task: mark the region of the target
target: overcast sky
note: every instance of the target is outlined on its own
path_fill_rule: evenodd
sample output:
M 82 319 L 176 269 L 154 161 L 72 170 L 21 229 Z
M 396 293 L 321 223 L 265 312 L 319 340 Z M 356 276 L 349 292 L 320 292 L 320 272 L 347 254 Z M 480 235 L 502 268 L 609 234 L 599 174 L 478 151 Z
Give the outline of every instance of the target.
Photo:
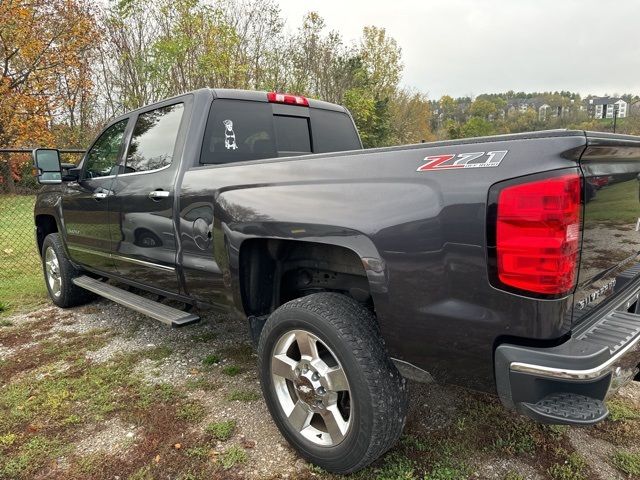
M 505 91 L 544 91 L 567 90 L 587 94 L 640 93 L 640 0 L 385 0 L 279 0 L 283 14 L 292 30 L 298 27 L 305 12 L 315 10 L 324 18 L 329 28 L 340 31 L 347 41 L 357 39 L 364 25 L 384 27 L 398 42 L 402 49 L 404 67 L 403 84 L 428 93 L 432 100 L 444 95 L 462 96 Z

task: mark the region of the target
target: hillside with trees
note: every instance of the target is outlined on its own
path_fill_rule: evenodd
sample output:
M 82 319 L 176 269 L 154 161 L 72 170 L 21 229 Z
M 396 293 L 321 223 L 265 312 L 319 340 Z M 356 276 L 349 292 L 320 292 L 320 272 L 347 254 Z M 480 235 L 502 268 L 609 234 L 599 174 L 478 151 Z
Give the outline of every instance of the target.
M 318 14 L 310 11 L 293 30 L 287 28 L 282 14 L 275 0 L 118 0 L 103 4 L 80 0 L 7 0 L 0 3 L 0 133 L 0 148 L 45 146 L 84 147 L 109 118 L 160 99 L 202 87 L 236 88 L 284 91 L 342 104 L 350 109 L 366 147 L 555 128 L 575 128 L 611 131 L 612 119 L 593 120 L 587 100 L 572 92 L 510 92 L 480 95 L 475 98 L 451 98 L 429 99 L 426 93 L 402 87 L 402 50 L 382 26 L 366 26 L 357 41 L 348 43 L 339 32 L 330 30 Z M 18 182 L 30 168 L 28 159 L 14 155 L 9 163 L 0 161 L 0 177 Z M 634 103 L 627 118 L 618 119 L 617 131 L 640 134 L 639 103 Z M 631 94 L 619 95 L 630 103 L 639 99 Z

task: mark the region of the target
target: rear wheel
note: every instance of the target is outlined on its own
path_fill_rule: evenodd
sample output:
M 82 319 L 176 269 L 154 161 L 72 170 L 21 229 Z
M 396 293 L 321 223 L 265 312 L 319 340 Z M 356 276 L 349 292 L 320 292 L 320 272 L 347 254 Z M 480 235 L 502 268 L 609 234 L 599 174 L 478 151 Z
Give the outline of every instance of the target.
M 72 279 L 80 275 L 80 271 L 71 263 L 67 257 L 58 233 L 52 233 L 45 238 L 42 248 L 42 262 L 45 281 L 50 298 L 57 306 L 64 308 L 75 306 L 85 303 L 95 298 L 94 294 L 73 284 Z
M 267 321 L 261 334 L 258 351 L 261 384 L 270 412 L 282 434 L 303 457 L 329 471 L 340 473 L 349 473 L 365 467 L 392 446 L 400 436 L 406 419 L 407 397 L 406 383 L 388 357 L 381 339 L 374 326 L 376 321 L 368 310 L 349 297 L 332 293 L 319 293 L 288 302 L 273 313 Z

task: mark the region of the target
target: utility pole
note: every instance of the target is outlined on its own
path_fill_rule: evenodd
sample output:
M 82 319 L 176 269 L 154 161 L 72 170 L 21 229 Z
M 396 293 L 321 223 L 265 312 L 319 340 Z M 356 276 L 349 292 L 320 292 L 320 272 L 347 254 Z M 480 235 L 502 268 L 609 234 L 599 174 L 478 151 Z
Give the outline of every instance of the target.
M 619 109 L 619 105 L 618 104 L 614 104 L 613 113 L 613 133 L 617 132 L 616 131 L 617 118 Z

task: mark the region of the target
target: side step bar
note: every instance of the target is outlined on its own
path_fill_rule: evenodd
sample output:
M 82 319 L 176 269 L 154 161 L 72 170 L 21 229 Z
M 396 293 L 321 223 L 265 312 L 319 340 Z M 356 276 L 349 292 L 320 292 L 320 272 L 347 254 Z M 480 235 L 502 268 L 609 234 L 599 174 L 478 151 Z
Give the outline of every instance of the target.
M 99 280 L 86 276 L 81 276 L 73 279 L 73 283 L 78 286 L 157 320 L 172 327 L 178 327 L 187 325 L 201 320 L 197 315 L 191 314 L 132 293 Z

